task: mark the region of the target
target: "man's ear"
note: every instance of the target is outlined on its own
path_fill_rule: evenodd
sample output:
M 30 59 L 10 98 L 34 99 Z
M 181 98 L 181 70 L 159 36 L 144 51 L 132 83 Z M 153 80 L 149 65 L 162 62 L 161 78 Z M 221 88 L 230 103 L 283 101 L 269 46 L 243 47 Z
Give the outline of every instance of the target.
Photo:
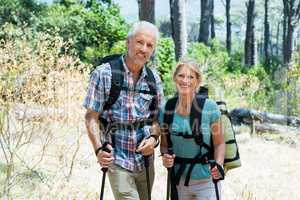
M 125 44 L 128 48 L 129 44 L 129 38 L 126 38 Z

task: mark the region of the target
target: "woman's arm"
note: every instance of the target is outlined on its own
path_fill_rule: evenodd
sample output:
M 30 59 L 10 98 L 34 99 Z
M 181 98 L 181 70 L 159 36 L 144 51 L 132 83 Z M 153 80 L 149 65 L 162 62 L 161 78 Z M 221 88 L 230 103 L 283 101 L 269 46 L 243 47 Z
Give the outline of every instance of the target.
M 162 131 L 161 138 L 160 151 L 163 156 L 162 157 L 163 165 L 167 168 L 169 168 L 173 166 L 174 164 L 174 160 L 175 156 L 174 152 L 171 156 L 168 151 L 167 135 L 163 132 Z
M 168 149 L 167 136 L 165 132 L 161 131 L 161 137 L 160 135 L 161 139 L 160 146 L 160 150 L 161 154 L 163 154 L 168 153 Z
M 223 132 L 222 130 L 221 119 L 219 119 L 219 120 L 211 124 L 212 135 L 214 152 L 214 158 L 218 164 L 223 165 L 224 161 L 225 153 L 225 144 Z

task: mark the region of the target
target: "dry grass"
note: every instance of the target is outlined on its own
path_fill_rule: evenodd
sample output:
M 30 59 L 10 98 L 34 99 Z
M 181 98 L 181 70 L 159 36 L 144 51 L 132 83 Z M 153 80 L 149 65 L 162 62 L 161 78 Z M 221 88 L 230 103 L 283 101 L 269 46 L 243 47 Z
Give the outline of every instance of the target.
M 83 118 L 78 121 L 76 127 L 75 124 L 61 124 L 58 122 L 53 122 L 49 125 L 53 133 L 53 137 L 48 147 L 47 147 L 45 156 L 36 169 L 43 177 L 43 181 L 35 177 L 33 173 L 29 173 L 29 177 L 34 179 L 23 176 L 22 181 L 15 185 L 14 190 L 14 199 L 97 199 L 99 195 L 101 183 L 101 172 L 94 155 L 85 130 Z M 272 141 L 266 141 L 261 137 L 253 137 L 240 143 L 240 150 L 242 161 L 242 167 L 229 172 L 223 184 L 223 199 L 227 200 L 238 199 L 253 200 L 251 199 L 264 200 L 295 200 L 299 199 L 299 195 L 296 189 L 300 187 L 298 180 L 300 173 L 298 169 L 300 162 L 299 147 L 294 148 L 286 144 L 279 144 Z M 156 176 L 152 195 L 154 200 L 160 200 L 165 198 L 166 192 L 166 170 L 162 166 L 161 159 L 156 156 Z M 25 156 L 29 159 L 36 156 L 37 151 L 39 147 L 38 143 L 32 143 L 28 145 L 29 150 Z M 105 199 L 113 199 L 107 178 L 105 194 Z M 77 144 L 79 147 L 73 164 L 72 174 L 69 174 L 72 160 Z M 24 170 L 25 173 L 25 168 L 18 168 Z
M 0 155 L 0 185 L 5 187 L 0 189 L 0 199 L 95 199 L 99 198 L 101 179 L 101 173 L 87 136 L 84 124 L 84 110 L 81 105 L 86 91 L 88 77 L 87 73 L 80 73 L 73 69 L 82 65 L 77 59 L 67 55 L 58 53 L 60 48 L 65 44 L 58 38 L 49 39 L 46 35 L 41 35 L 40 42 L 34 51 L 29 44 L 22 40 L 17 43 L 10 41 L 1 44 L 0 53 L 0 69 L 1 75 L 0 90 L 1 94 L 0 105 L 0 140 L 1 144 Z M 225 200 L 240 199 L 250 200 L 254 199 L 261 200 L 299 200 L 300 196 L 297 190 L 300 186 L 298 182 L 300 161 L 299 146 L 295 145 L 291 147 L 285 144 L 280 144 L 270 141 L 264 141 L 260 136 L 249 139 L 245 139 L 240 144 L 240 150 L 243 166 L 230 172 L 223 183 L 223 196 Z M 156 176 L 152 194 L 154 200 L 164 199 L 166 195 L 166 170 L 162 166 L 161 159 L 156 156 Z M 26 118 L 26 112 L 18 112 L 23 114 L 19 115 L 14 111 L 17 104 L 29 109 L 36 108 L 44 111 L 44 117 L 38 117 Z M 105 199 L 113 199 L 107 178 Z M 49 112 L 56 109 L 60 112 Z
M 85 92 L 83 87 L 75 87 L 83 83 L 80 81 L 74 81 L 71 86 L 79 89 L 80 96 L 76 102 L 73 98 L 74 96 L 65 99 L 74 102 L 65 103 L 66 119 L 62 121 L 53 120 L 40 122 L 38 130 L 37 129 L 33 140 L 17 152 L 23 156 L 24 160 L 36 158 L 40 151 L 45 130 L 51 131 L 51 139 L 45 150 L 45 154 L 42 161 L 34 168 L 43 178 L 41 179 L 37 178 L 32 171 L 28 171 L 19 161 L 16 161 L 17 169 L 30 174 L 27 177 L 23 175 L 18 183 L 16 183 L 12 189 L 14 199 L 95 199 L 99 197 L 101 178 L 101 172 L 89 143 L 84 126 L 83 115 L 84 111 L 81 107 L 82 97 Z M 300 175 L 298 168 L 300 165 L 300 160 L 299 147 L 293 149 L 287 145 L 264 141 L 262 138 L 255 137 L 240 144 L 240 150 L 243 166 L 230 172 L 223 183 L 223 189 L 224 199 L 259 199 L 263 200 L 268 199 L 281 199 L 295 200 L 299 199 L 299 195 L 295 188 L 299 188 L 298 178 Z M 159 200 L 164 199 L 166 194 L 166 171 L 162 166 L 160 158 L 156 158 L 156 177 L 153 192 L 153 200 Z M 106 199 L 113 199 L 111 191 L 107 181 L 106 190 Z M 60 90 L 66 89 L 64 95 L 73 94 L 72 92 L 68 93 L 70 87 L 61 87 Z

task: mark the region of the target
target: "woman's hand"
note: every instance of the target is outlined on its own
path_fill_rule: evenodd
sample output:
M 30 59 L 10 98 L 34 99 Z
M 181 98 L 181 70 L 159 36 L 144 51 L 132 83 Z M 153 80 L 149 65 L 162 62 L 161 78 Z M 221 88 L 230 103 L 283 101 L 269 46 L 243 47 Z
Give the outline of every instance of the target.
M 220 172 L 217 166 L 218 164 L 221 169 L 223 167 L 217 163 L 216 162 L 216 166 L 215 164 L 212 168 L 210 167 L 209 167 L 211 174 L 212 178 L 215 180 L 219 180 L 224 178 L 222 174 L 222 172 Z M 223 171 L 224 173 L 224 170 Z
M 171 154 L 164 153 L 166 154 L 163 154 L 162 158 L 163 164 L 166 168 L 171 168 L 174 164 L 175 154 L 169 155 Z

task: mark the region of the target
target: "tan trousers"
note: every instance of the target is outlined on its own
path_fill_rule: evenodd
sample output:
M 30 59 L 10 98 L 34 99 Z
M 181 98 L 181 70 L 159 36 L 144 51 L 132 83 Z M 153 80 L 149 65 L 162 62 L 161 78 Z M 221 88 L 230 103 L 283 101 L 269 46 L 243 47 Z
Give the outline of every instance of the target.
M 109 167 L 108 174 L 109 179 L 114 196 L 115 200 L 147 200 L 148 198 L 146 172 L 145 167 L 142 172 L 131 172 L 116 165 L 113 165 Z M 150 189 L 151 191 L 152 189 L 154 178 L 154 166 L 153 162 L 150 162 L 149 167 Z

